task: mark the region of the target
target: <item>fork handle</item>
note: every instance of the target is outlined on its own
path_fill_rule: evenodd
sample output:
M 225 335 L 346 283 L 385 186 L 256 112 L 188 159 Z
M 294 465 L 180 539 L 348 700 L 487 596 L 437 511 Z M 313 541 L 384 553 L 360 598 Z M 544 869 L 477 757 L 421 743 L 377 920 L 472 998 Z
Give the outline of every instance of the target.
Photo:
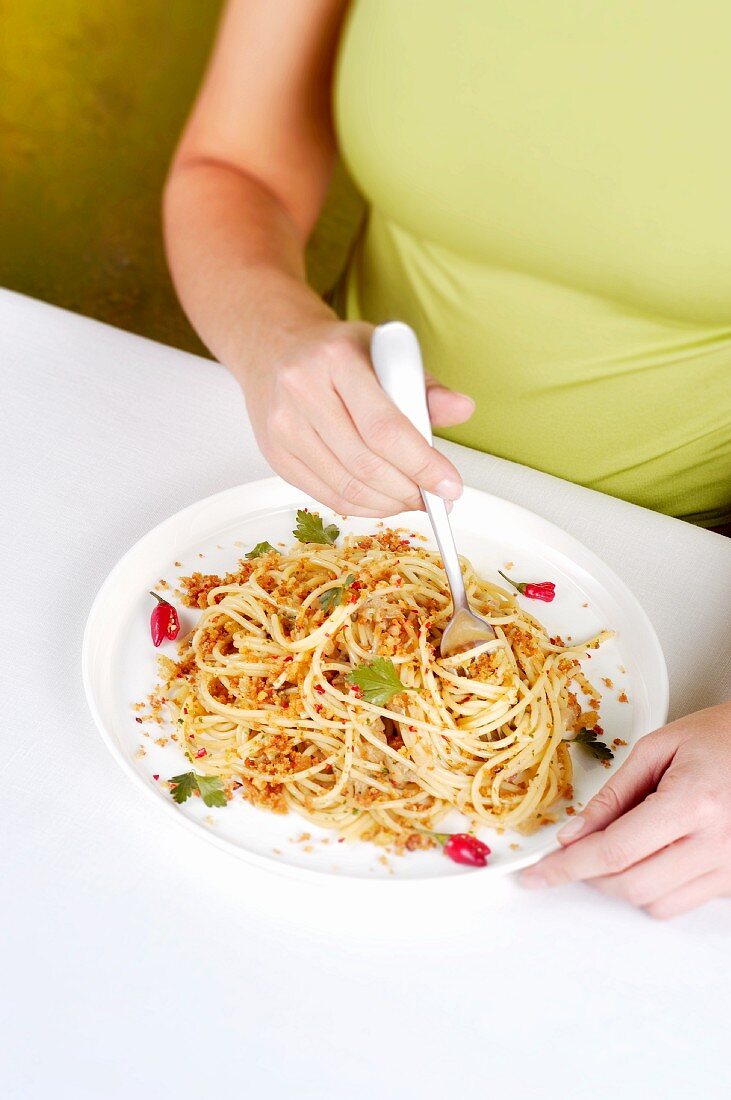
M 384 391 L 398 409 L 413 425 L 431 446 L 433 439 L 428 407 L 422 359 L 418 340 L 413 330 L 403 322 L 389 322 L 375 328 L 371 343 L 371 355 L 375 373 Z M 454 611 L 469 607 L 455 543 L 445 502 L 435 494 L 419 489 L 428 513 L 447 576 L 453 599 Z

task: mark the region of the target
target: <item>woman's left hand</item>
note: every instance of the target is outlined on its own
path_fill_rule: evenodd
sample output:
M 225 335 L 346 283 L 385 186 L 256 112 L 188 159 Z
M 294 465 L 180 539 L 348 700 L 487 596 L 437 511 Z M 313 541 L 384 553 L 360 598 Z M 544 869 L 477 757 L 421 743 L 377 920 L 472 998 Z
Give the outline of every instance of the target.
M 522 873 L 521 882 L 527 887 L 553 886 L 585 879 L 601 891 L 641 907 L 653 917 L 671 918 L 719 896 L 731 896 L 731 702 L 688 715 L 640 739 L 628 758 L 580 815 L 576 815 L 558 834 L 563 848 Z

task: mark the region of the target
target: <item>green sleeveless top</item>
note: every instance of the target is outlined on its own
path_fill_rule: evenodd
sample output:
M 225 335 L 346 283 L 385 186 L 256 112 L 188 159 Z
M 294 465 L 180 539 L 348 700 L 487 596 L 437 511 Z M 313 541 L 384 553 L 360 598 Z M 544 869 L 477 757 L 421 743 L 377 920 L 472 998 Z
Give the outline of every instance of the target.
M 731 518 L 731 4 L 723 0 L 355 0 L 343 33 L 334 83 L 335 119 L 344 160 L 370 207 L 339 292 L 342 314 L 375 322 L 397 318 L 412 324 L 420 338 L 427 368 L 443 382 L 476 398 L 477 412 L 466 425 L 443 433 L 451 439 L 709 527 Z

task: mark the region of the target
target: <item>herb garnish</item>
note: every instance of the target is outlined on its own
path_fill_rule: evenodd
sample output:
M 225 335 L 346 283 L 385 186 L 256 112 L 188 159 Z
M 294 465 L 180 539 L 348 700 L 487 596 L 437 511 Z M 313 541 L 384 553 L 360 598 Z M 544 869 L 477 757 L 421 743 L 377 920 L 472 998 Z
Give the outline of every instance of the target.
M 297 525 L 293 533 L 297 540 L 304 543 L 334 544 L 340 533 L 339 528 L 333 524 L 329 524 L 326 528 L 320 515 L 306 510 L 298 510 L 296 514 Z
M 349 574 L 345 579 L 342 586 L 338 586 L 331 588 L 320 594 L 318 598 L 321 606 L 324 611 L 328 611 L 342 603 L 346 588 L 350 587 L 355 581 L 355 575 Z
M 271 545 L 268 541 L 263 541 L 256 544 L 251 551 L 248 552 L 245 556 L 247 560 L 253 560 L 270 551 L 278 552 L 275 547 Z
M 614 759 L 614 754 L 611 748 L 603 742 L 598 739 L 597 729 L 588 729 L 583 726 L 574 737 L 566 740 L 568 744 L 577 743 L 581 745 L 596 759 L 603 762 L 607 762 Z
M 202 799 L 207 807 L 224 807 L 227 803 L 221 780 L 217 777 L 204 776 L 191 771 L 174 777 L 169 780 L 173 799 L 178 803 L 184 803 L 195 791 L 199 791 Z
M 383 657 L 378 657 L 369 663 L 358 666 L 347 677 L 347 682 L 361 689 L 362 697 L 367 701 L 380 706 L 385 706 L 392 697 L 405 689 L 391 660 Z

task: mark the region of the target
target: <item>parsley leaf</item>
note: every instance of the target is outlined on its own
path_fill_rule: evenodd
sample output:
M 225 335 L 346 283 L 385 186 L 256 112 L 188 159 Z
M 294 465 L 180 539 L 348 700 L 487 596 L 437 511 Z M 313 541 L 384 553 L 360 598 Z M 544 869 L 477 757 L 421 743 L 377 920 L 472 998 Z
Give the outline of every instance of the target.
M 583 746 L 594 758 L 603 762 L 609 761 L 614 758 L 614 753 L 610 747 L 598 739 L 598 735 L 594 729 L 588 729 L 584 727 L 572 739 L 568 739 L 568 743 L 577 743 Z
M 197 784 L 204 804 L 209 807 L 225 807 L 227 803 L 221 780 L 217 777 L 212 777 L 200 775 L 196 775 Z
M 171 778 L 169 782 L 172 786 L 172 797 L 178 803 L 184 803 L 198 788 L 195 773 L 191 771 Z
M 347 676 L 347 681 L 361 689 L 363 698 L 367 701 L 380 706 L 385 706 L 392 697 L 405 689 L 391 660 L 383 657 L 378 657 L 369 663 L 360 665 Z
M 174 777 L 170 779 L 172 798 L 179 804 L 185 802 L 195 791 L 199 791 L 205 805 L 210 807 L 227 805 L 222 783 L 219 778 L 200 775 L 192 771 Z
M 342 603 L 346 587 L 350 587 L 355 581 L 355 575 L 349 574 L 344 581 L 342 586 L 333 587 L 320 594 L 318 598 L 321 606 L 324 611 L 328 611 Z
M 268 541 L 263 541 L 256 544 L 251 551 L 248 552 L 245 556 L 247 560 L 252 560 L 257 558 L 270 551 L 278 552 L 275 547 L 271 545 Z
M 293 533 L 297 540 L 304 543 L 334 544 L 340 533 L 339 528 L 333 524 L 324 527 L 322 518 L 318 513 L 314 513 L 304 510 L 298 510 L 296 514 L 297 525 Z

